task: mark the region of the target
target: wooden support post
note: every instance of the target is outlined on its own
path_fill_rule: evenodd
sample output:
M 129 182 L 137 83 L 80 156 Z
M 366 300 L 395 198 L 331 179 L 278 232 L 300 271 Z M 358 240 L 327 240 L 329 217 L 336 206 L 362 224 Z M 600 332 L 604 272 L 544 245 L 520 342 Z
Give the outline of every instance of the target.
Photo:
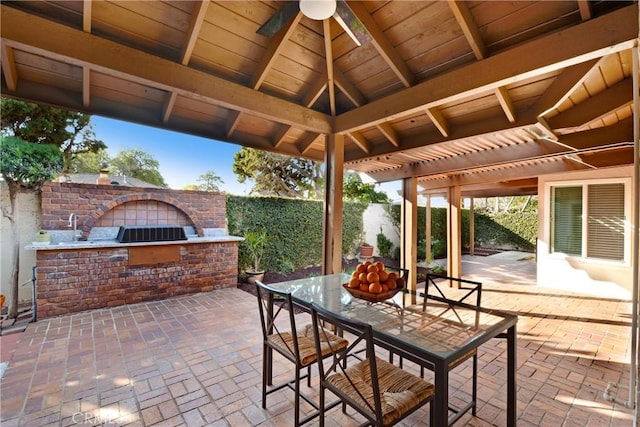
M 469 219 L 469 251 L 470 255 L 475 255 L 475 229 L 474 206 L 474 198 L 472 197 L 470 198 Z
M 344 135 L 328 134 L 326 140 L 325 163 L 326 167 L 325 186 L 323 213 L 323 274 L 334 274 L 342 271 L 342 245 L 343 183 L 344 153 Z
M 417 280 L 416 281 L 417 263 L 417 178 L 404 178 L 402 184 L 403 185 L 402 192 L 403 196 L 401 214 L 401 252 L 400 267 L 410 271 L 407 288 L 412 291 L 411 304 L 416 304 L 416 299 L 415 295 Z
M 461 188 L 458 186 L 448 188 L 447 227 L 447 275 L 453 277 L 461 277 L 461 256 L 462 252 L 461 237 Z
M 431 237 L 432 233 L 432 223 L 431 200 L 431 195 L 426 195 L 425 218 L 425 233 L 426 255 L 426 261 L 429 262 L 433 257 L 431 246 L 432 246 L 432 241 Z

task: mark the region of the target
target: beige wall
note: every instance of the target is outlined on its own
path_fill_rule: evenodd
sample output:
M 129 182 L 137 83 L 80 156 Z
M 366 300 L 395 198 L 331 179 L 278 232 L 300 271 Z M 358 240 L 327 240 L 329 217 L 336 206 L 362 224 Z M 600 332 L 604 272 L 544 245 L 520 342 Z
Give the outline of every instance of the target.
M 365 233 L 365 240 L 369 243 L 374 246 L 374 256 L 380 256 L 377 247 L 377 235 L 382 229 L 382 233 L 392 242 L 395 248 L 400 245 L 399 231 L 392 223 L 390 218 L 385 209 L 385 205 L 379 204 L 369 204 L 367 208 L 363 213 L 363 229 Z
M 632 290 L 632 261 L 636 255 L 632 254 L 632 249 L 633 191 L 633 167 L 628 167 L 583 171 L 540 176 L 538 184 L 539 204 L 538 221 L 539 219 L 537 250 L 537 281 L 539 286 L 549 287 L 593 294 L 605 297 L 614 297 L 629 298 Z M 550 199 L 550 187 L 559 183 L 586 183 L 590 180 L 612 179 L 622 179 L 625 183 L 625 208 L 628 213 L 625 233 L 628 237 L 625 242 L 625 260 L 620 262 L 554 254 L 550 254 Z
M 36 262 L 35 251 L 23 249 L 35 239 L 35 235 L 39 228 L 39 218 L 38 199 L 34 193 L 22 193 L 18 195 L 20 247 L 20 265 L 19 284 L 29 282 L 26 286 L 19 286 L 19 301 L 31 301 L 31 286 L 32 268 Z M 13 262 L 12 246 L 13 242 L 9 220 L 3 214 L 1 218 L 0 253 L 0 292 L 8 297 L 11 285 L 10 280 Z M 4 181 L 0 180 L 0 202 L 3 209 L 9 211 L 10 205 L 8 187 Z

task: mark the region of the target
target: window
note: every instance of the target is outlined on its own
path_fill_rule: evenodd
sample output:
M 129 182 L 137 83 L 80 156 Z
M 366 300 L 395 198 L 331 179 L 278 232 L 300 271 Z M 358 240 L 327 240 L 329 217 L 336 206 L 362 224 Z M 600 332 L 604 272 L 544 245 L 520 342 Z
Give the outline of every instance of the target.
M 624 260 L 625 236 L 624 230 L 625 218 L 624 183 L 600 183 L 565 186 L 557 186 L 551 187 L 552 206 L 551 229 L 551 251 L 555 253 L 620 261 Z

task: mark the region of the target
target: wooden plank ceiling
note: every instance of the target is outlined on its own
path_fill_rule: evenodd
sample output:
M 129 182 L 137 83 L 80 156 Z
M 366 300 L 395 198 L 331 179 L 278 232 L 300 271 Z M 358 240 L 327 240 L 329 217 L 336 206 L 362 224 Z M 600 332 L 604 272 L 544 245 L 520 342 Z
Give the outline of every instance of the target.
M 2 95 L 201 136 L 217 140 L 323 161 L 327 133 L 345 134 L 345 168 L 366 173 L 381 182 L 416 176 L 423 192 L 436 193 L 451 185 L 463 185 L 463 195 L 535 194 L 538 175 L 548 173 L 633 163 L 632 52 L 638 38 L 638 4 L 633 1 L 347 1 L 352 12 L 359 20 L 366 40 L 359 46 L 335 18 L 315 22 L 297 11 L 271 38 L 256 33 L 287 1 L 83 1 L 2 1 L 1 8 Z

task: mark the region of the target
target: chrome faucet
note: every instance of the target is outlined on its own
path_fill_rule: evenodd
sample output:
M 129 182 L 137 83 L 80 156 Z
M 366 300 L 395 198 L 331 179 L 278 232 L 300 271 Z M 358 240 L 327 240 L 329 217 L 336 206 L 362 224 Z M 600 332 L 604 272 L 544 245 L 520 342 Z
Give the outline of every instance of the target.
M 69 214 L 68 225 L 69 228 L 73 227 L 73 239 L 76 240 L 78 239 L 77 230 L 77 215 L 74 213 Z

